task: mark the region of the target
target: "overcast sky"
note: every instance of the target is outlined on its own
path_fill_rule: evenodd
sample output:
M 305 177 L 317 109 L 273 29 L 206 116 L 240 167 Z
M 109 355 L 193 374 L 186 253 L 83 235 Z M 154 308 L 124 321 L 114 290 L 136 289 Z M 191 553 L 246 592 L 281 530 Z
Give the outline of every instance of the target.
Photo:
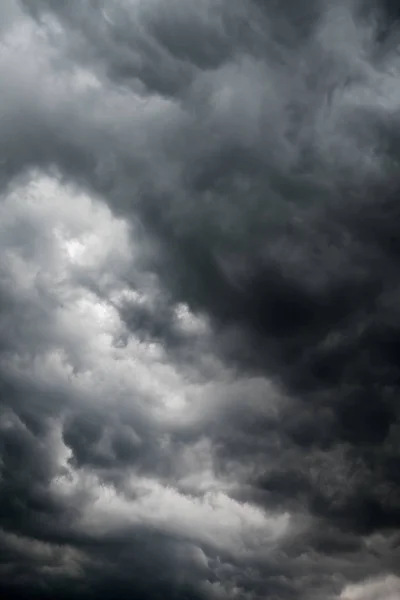
M 364 0 L 0 0 L 0 591 L 6 600 L 99 600 L 104 598 L 152 600 L 398 600 L 400 596 L 400 32 L 396 2 Z

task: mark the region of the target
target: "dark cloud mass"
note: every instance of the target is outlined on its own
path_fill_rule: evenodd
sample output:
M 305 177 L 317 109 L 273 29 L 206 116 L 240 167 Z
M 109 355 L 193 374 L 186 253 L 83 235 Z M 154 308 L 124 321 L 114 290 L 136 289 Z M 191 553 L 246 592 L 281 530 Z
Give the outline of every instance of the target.
M 0 9 L 0 418 L 0 590 L 3 598 L 97 600 L 104 598 L 199 600 L 397 600 L 400 596 L 400 226 L 400 24 L 400 12 L 395 2 L 368 0 L 309 1 L 276 0 L 3 0 Z

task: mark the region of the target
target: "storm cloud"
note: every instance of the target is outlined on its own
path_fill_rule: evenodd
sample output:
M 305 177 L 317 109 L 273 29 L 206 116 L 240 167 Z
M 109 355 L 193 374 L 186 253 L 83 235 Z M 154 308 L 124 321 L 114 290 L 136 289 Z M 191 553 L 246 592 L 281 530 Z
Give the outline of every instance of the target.
M 97 600 L 111 596 L 150 599 L 393 600 L 400 596 L 400 277 L 399 181 L 400 138 L 400 14 L 395 3 L 370 0 L 313 0 L 309 2 L 261 0 L 3 0 L 0 9 L 0 408 L 0 590 L 5 597 Z

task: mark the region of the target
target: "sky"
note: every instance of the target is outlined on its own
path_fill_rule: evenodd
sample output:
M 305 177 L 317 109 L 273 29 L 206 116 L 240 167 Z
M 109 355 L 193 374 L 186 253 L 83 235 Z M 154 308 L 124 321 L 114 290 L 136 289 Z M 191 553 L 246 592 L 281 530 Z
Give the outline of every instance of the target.
M 0 594 L 7 600 L 100 600 L 106 598 L 149 600 L 398 600 L 400 596 L 400 185 L 400 12 L 395 1 L 355 0 L 1 0 L 0 9 Z

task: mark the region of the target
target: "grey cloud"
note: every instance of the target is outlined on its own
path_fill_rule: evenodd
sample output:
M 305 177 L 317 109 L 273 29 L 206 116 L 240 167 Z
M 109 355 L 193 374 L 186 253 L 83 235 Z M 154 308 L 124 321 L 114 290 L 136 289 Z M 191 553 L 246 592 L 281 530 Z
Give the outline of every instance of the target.
M 367 577 L 399 570 L 389 552 L 400 518 L 398 467 L 398 242 L 397 238 L 398 82 L 397 30 L 393 6 L 366 2 L 261 2 L 171 2 L 167 8 L 156 2 L 42 2 L 19 2 L 20 11 L 6 5 L 0 68 L 5 84 L 0 117 L 3 207 L 1 278 L 1 370 L 3 378 L 2 481 L 5 499 L 3 544 L 14 567 L 5 570 L 16 595 L 30 584 L 40 598 L 48 595 L 98 597 L 119 594 L 256 598 L 345 598 L 349 590 L 361 590 Z M 66 572 L 43 578 L 10 535 L 73 549 L 84 573 L 75 584 Z M 16 217 L 9 194 L 44 173 L 58 182 L 51 211 L 40 210 L 41 189 L 33 205 L 23 198 Z M 83 215 L 78 190 L 97 198 Z M 94 207 L 104 201 L 112 211 L 96 217 Z M 69 186 L 70 196 L 57 201 L 62 186 Z M 291 525 L 279 525 L 287 510 Z M 101 256 L 110 227 L 111 241 Z M 90 232 L 104 244 L 90 243 Z
M 129 84 L 140 93 L 149 93 L 176 96 L 190 84 L 200 69 L 216 67 L 237 51 L 238 37 L 241 27 L 237 17 L 244 19 L 247 15 L 238 1 L 232 5 L 229 14 L 223 2 L 202 2 L 197 6 L 188 6 L 179 1 L 168 9 L 163 9 L 156 3 L 141 4 L 118 2 L 85 5 L 74 3 L 49 2 L 45 1 L 38 4 L 24 3 L 27 9 L 36 17 L 55 16 L 68 27 L 65 43 L 72 59 L 79 59 L 93 64 L 101 72 L 122 84 Z M 73 40 L 69 37 L 73 30 Z

